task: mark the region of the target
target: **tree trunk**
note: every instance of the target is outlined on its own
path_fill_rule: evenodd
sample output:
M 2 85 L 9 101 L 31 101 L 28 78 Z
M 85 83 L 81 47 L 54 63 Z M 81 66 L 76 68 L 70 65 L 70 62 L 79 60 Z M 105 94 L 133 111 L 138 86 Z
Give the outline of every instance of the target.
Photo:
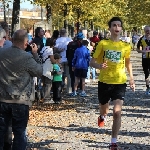
M 14 0 L 13 3 L 12 19 L 11 32 L 11 36 L 12 36 L 14 32 L 20 28 L 19 23 L 20 25 L 20 18 L 19 20 L 20 16 L 19 18 L 20 6 L 20 0 Z

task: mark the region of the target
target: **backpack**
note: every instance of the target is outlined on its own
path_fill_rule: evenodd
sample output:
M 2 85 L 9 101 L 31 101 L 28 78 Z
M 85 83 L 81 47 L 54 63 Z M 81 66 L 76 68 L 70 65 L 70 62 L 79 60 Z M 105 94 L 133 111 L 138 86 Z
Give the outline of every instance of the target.
M 44 61 L 43 56 L 44 52 L 49 48 L 45 48 L 43 52 L 41 49 L 40 53 L 40 57 L 42 60 L 43 65 L 45 63 L 48 58 L 49 60 L 49 57 L 47 57 Z
M 52 80 L 53 78 L 53 73 L 52 75 L 53 68 L 53 64 L 51 62 L 49 57 L 47 57 L 44 61 L 43 56 L 44 52 L 49 48 L 45 48 L 44 50 L 40 52 L 42 58 L 43 68 L 43 76 L 45 76 Z

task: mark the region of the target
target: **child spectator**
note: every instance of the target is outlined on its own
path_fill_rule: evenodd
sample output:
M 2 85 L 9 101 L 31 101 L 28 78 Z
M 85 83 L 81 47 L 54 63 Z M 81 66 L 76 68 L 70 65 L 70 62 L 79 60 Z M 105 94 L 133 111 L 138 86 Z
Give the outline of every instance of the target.
M 74 57 L 72 61 L 72 70 L 74 71 L 75 77 L 75 82 L 74 87 L 75 91 L 73 92 L 71 96 L 75 96 L 77 95 L 76 90 L 77 92 L 77 88 L 80 78 L 82 78 L 82 93 L 81 91 L 80 96 L 84 96 L 82 97 L 86 96 L 85 87 L 85 78 L 87 77 L 87 73 L 89 65 L 90 57 L 90 52 L 87 48 L 87 47 L 89 43 L 87 40 L 83 40 L 82 42 L 82 46 L 76 49 L 74 55 Z
M 61 56 L 57 53 L 55 53 L 54 56 L 54 58 L 56 62 L 53 66 L 53 84 L 52 82 L 53 88 L 53 101 L 57 104 L 61 102 L 61 98 L 62 84 L 62 75 L 63 71 L 61 65 L 60 66 Z

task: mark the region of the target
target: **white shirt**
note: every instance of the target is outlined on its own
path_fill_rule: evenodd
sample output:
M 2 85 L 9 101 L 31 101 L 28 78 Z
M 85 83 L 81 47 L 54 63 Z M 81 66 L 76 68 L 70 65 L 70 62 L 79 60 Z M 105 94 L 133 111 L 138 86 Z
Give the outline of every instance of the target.
M 83 37 L 83 40 L 87 40 L 89 43 L 87 47 L 91 52 L 93 49 L 93 48 L 90 44 L 90 40 L 85 37 L 84 39 Z
M 43 63 L 44 61 L 43 66 L 43 75 L 47 77 L 52 80 L 53 78 L 52 74 L 51 73 L 52 69 L 53 71 L 53 66 L 50 60 L 50 58 L 47 58 L 51 55 L 53 55 L 53 49 L 48 46 L 44 46 L 46 47 L 43 47 L 41 51 L 43 59 Z
M 61 37 L 56 40 L 56 45 L 54 46 L 61 49 L 65 49 L 59 54 L 62 56 L 61 60 L 61 64 L 63 62 L 67 62 L 66 53 L 68 43 L 72 41 L 72 39 L 68 37 Z
M 125 37 L 125 42 L 130 43 L 131 42 L 131 38 L 129 37 Z
M 123 36 L 119 38 L 123 41 L 125 41 L 125 38 L 127 37 Z

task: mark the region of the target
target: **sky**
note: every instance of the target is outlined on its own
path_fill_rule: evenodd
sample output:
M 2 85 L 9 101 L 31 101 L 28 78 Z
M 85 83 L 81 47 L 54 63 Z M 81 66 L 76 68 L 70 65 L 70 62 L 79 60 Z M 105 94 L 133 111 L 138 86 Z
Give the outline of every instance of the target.
M 33 7 L 32 3 L 31 5 L 29 1 L 25 0 L 25 1 L 26 2 L 22 1 L 20 6 L 21 8 L 25 8 L 32 9 Z M 13 3 L 11 2 L 12 3 L 8 3 L 10 4 L 10 8 L 14 7 L 13 6 Z
M 25 1 L 27 2 L 22 2 L 20 6 L 22 7 L 20 8 L 25 8 L 32 9 L 33 7 L 32 3 L 31 5 L 29 1 Z

